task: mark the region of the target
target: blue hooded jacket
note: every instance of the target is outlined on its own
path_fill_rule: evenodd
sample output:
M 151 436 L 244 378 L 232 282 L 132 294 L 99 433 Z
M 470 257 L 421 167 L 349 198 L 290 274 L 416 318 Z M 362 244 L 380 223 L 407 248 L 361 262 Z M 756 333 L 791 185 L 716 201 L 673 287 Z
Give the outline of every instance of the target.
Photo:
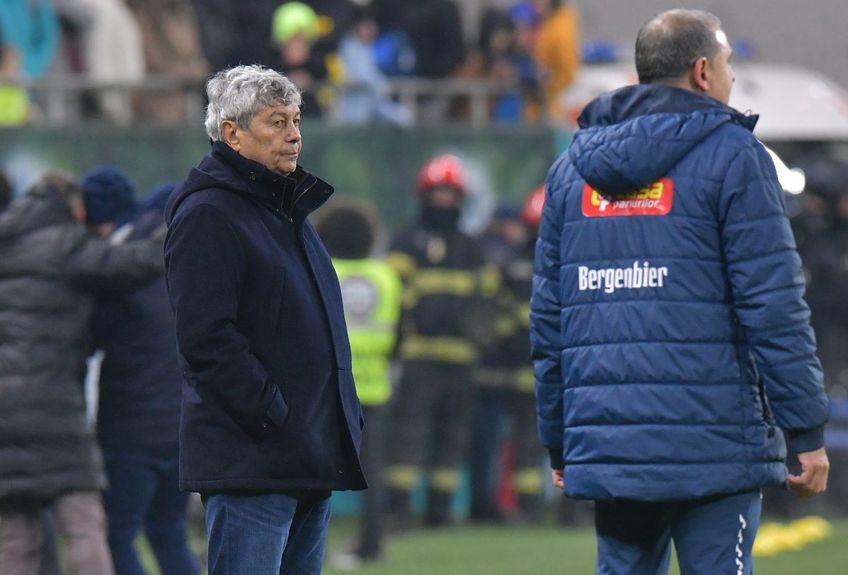
M 534 269 L 531 324 L 539 433 L 557 469 L 564 465 L 566 495 L 590 499 L 680 500 L 756 489 L 785 481 L 785 444 L 777 425 L 786 431 L 798 453 L 820 448 L 828 407 L 804 294 L 804 280 L 772 160 L 751 132 L 756 121 L 704 95 L 663 85 L 629 86 L 600 97 L 585 108 L 571 147 L 550 169 Z

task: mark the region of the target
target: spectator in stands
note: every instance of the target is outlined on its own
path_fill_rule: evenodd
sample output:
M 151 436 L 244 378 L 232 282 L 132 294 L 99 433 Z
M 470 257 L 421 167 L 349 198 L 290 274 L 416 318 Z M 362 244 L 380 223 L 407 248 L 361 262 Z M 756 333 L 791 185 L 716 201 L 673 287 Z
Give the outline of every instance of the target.
M 378 32 L 376 22 L 368 9 L 361 8 L 354 15 L 351 29 L 342 39 L 339 50 L 344 79 L 339 96 L 335 104 L 339 120 L 345 123 L 362 124 L 373 122 L 385 122 L 408 126 L 412 122 L 411 112 L 406 108 L 392 99 L 389 93 L 389 82 L 378 67 L 375 56 L 374 45 Z
M 335 52 L 338 48 L 342 38 L 349 32 L 359 11 L 370 6 L 372 0 L 304 0 L 304 4 L 310 6 L 319 17 L 319 35 L 314 45 L 315 51 L 326 56 Z
M 199 565 L 187 546 L 186 515 L 190 496 L 178 489 L 178 436 L 181 376 L 178 364 L 173 318 L 163 278 L 151 284 L 132 292 L 111 292 L 98 297 L 93 324 L 94 346 L 106 354 L 100 369 L 100 403 L 98 413 L 98 436 L 103 453 L 109 482 L 104 501 L 108 522 L 109 544 L 116 571 L 122 575 L 141 575 L 145 573 L 134 547 L 137 535 L 143 529 L 162 573 L 173 575 L 196 575 Z M 163 222 L 164 207 L 175 185 L 167 184 L 154 188 L 137 210 L 132 195 L 134 187 L 122 172 L 110 167 L 98 169 L 82 181 L 87 207 L 87 222 L 91 230 L 115 243 L 148 238 Z
M 59 37 L 59 21 L 51 0 L 20 0 L 0 2 L 0 30 L 6 43 L 17 50 L 21 59 L 21 71 L 23 79 L 31 79 L 43 75 L 49 68 L 56 54 Z
M 264 26 L 271 22 L 276 9 L 280 4 L 280 0 L 251 0 L 243 2 L 235 2 L 231 0 L 192 0 L 198 23 L 203 53 L 212 70 L 221 70 L 243 63 L 251 63 L 273 67 L 279 64 L 278 50 L 270 43 L 266 34 L 259 31 L 259 27 Z
M 416 74 L 428 78 L 445 78 L 454 74 L 465 60 L 465 46 L 459 10 L 453 0 L 421 0 L 414 2 L 403 0 L 374 0 L 373 4 L 377 12 L 377 20 L 381 30 L 400 29 L 408 35 L 414 47 L 416 58 Z
M 66 23 L 67 45 L 72 46 L 76 52 L 71 58 L 76 58 L 68 64 L 71 71 L 84 74 L 93 81 L 104 83 L 129 83 L 141 81 L 145 73 L 145 64 L 141 33 L 138 22 L 123 0 L 57 0 L 56 7 Z M 132 116 L 130 101 L 126 93 L 104 91 L 95 93 L 93 98 L 85 102 L 89 107 L 83 112 L 122 125 L 128 124 Z
M 569 0 L 532 0 L 541 20 L 536 37 L 534 50 L 543 97 L 543 116 L 555 121 L 566 121 L 566 114 L 559 102 L 561 93 L 572 84 L 580 65 L 579 21 L 576 9 Z
M 20 56 L 16 48 L 4 42 L 3 30 L 0 26 L 0 126 L 20 126 L 27 122 L 29 114 L 29 97 L 26 89 L 14 84 L 21 80 L 20 63 Z
M 165 76 L 175 82 L 180 91 L 176 93 L 167 90 L 160 92 L 147 89 L 138 92 L 134 99 L 134 115 L 146 122 L 170 123 L 186 123 L 186 93 L 196 94 L 209 72 L 209 66 L 202 53 L 197 25 L 197 18 L 190 0 L 124 0 L 138 21 L 141 32 L 146 74 Z
M 113 569 L 106 541 L 106 527 L 100 492 L 107 484 L 92 428 L 87 421 L 82 382 L 90 336 L 89 328 L 95 291 L 106 288 L 139 286 L 162 274 L 162 231 L 148 241 L 116 246 L 85 231 L 85 204 L 80 186 L 66 176 L 48 173 L 0 216 L 0 306 L 5 318 L 0 324 L 0 471 L 0 574 L 33 575 L 38 572 L 42 539 L 42 510 L 51 506 L 65 542 L 66 557 L 73 575 L 112 575 Z
M 457 75 L 463 77 L 483 79 L 508 85 L 514 85 L 515 89 L 493 97 L 490 101 L 489 117 L 497 121 L 516 121 L 524 119 L 527 95 L 536 86 L 535 65 L 532 56 L 520 45 L 517 25 L 506 13 L 495 9 L 486 10 L 481 19 L 478 47 L 472 51 Z
M 272 24 L 272 41 L 279 51 L 279 63 L 276 67 L 302 91 L 302 113 L 306 116 L 322 116 L 323 107 L 319 99 L 320 83 L 328 78 L 328 69 L 323 55 L 313 51 L 313 44 L 319 36 L 319 17 L 312 8 L 301 2 L 290 1 L 280 5 L 274 13 Z

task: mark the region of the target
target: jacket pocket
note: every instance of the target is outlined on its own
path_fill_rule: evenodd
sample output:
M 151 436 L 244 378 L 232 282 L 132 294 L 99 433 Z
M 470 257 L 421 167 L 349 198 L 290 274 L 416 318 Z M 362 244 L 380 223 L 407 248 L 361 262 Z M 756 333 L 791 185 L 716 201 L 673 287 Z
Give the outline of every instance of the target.
M 284 267 L 275 265 L 272 269 L 272 288 L 270 294 L 269 300 L 266 305 L 267 320 L 269 324 L 271 332 L 275 333 L 279 327 L 281 314 L 283 309 L 283 299 L 285 294 L 286 276 L 286 271 Z
M 266 416 L 275 426 L 279 428 L 283 426 L 287 418 L 289 411 L 289 407 L 281 391 L 277 387 L 277 391 L 271 405 L 267 411 Z
M 773 437 L 775 433 L 776 422 L 770 407 L 767 396 L 765 392 L 764 383 L 759 377 L 757 380 L 757 389 L 762 411 L 763 419 L 768 428 L 768 437 Z

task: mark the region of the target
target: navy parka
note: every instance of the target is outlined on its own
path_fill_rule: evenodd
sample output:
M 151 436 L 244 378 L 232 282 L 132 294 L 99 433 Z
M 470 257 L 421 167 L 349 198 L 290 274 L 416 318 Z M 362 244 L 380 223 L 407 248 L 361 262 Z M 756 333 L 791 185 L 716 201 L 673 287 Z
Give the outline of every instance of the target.
M 306 216 L 332 195 L 333 187 L 299 168 L 289 177 L 281 177 L 218 141 L 173 197 L 167 212 L 169 230 L 165 248 L 166 278 L 175 318 L 180 360 L 184 380 L 180 433 L 180 484 L 183 489 L 202 492 L 226 490 L 361 489 L 366 486 L 357 457 L 363 422 L 351 372 L 351 358 L 338 282 L 330 259 Z
M 564 465 L 566 495 L 590 499 L 682 500 L 751 490 L 786 480 L 785 447 L 777 426 L 787 431 L 797 452 L 820 448 L 828 410 L 804 293 L 804 280 L 772 160 L 751 132 L 756 121 L 706 96 L 667 86 L 641 84 L 607 94 L 586 106 L 572 144 L 550 170 L 536 255 L 531 320 L 539 432 L 556 468 Z

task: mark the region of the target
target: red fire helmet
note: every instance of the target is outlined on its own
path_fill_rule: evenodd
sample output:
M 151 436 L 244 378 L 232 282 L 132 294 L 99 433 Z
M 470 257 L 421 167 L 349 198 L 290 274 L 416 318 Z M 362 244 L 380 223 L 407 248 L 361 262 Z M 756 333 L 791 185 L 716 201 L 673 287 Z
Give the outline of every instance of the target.
M 531 191 L 525 200 L 521 213 L 521 218 L 524 223 L 531 226 L 539 226 L 541 221 L 542 211 L 545 199 L 545 189 L 544 185 L 540 185 Z
M 424 193 L 433 188 L 441 186 L 448 186 L 456 189 L 464 195 L 467 193 L 467 184 L 464 167 L 461 160 L 457 156 L 450 154 L 443 154 L 433 158 L 423 165 L 418 175 L 417 190 L 419 195 Z

